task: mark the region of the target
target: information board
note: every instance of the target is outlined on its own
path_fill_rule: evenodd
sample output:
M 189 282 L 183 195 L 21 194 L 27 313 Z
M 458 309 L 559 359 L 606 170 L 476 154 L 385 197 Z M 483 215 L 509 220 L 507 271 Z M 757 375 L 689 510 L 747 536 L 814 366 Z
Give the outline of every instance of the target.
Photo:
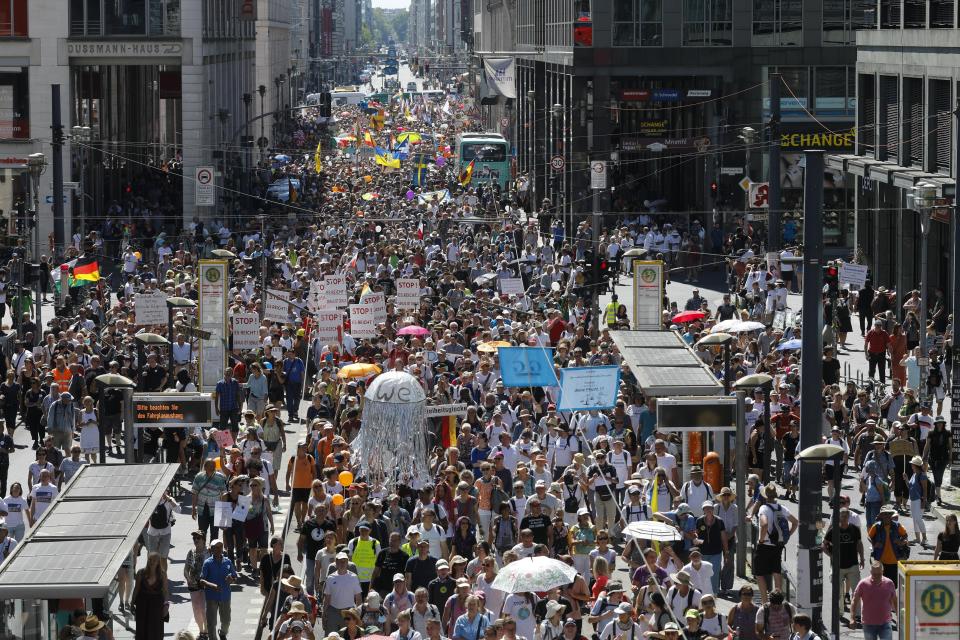
M 135 428 L 156 427 L 183 427 L 187 428 L 198 427 L 208 428 L 212 422 L 212 406 L 210 394 L 133 394 L 134 414 L 134 424 Z
M 199 264 L 199 293 L 198 312 L 200 329 L 209 332 L 211 337 L 200 341 L 200 356 L 199 389 L 204 392 L 213 391 L 217 382 L 221 379 L 226 362 L 227 351 L 226 342 L 228 327 L 227 323 L 228 263 L 223 260 L 201 260 Z
M 663 262 L 634 260 L 633 265 L 634 272 L 633 283 L 633 323 L 630 329 L 637 330 L 663 330 L 661 311 L 663 307 Z

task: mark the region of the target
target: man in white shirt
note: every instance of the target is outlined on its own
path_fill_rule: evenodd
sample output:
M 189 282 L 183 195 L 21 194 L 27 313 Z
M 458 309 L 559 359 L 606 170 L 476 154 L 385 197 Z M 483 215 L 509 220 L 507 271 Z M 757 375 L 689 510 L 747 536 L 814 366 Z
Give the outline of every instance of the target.
M 695 465 L 690 468 L 690 480 L 682 485 L 680 492 L 680 500 L 690 505 L 694 515 L 698 518 L 703 515 L 702 508 L 704 501 L 712 501 L 714 497 L 712 489 L 708 484 L 703 481 L 703 472 L 701 467 Z
M 44 469 L 40 472 L 40 482 L 32 487 L 30 494 L 29 522 L 34 522 L 48 509 L 59 494 L 57 487 L 52 482 L 53 475 L 51 471 Z
M 341 551 L 335 557 L 336 570 L 328 574 L 324 585 L 323 608 L 323 617 L 324 625 L 329 628 L 340 628 L 344 622 L 340 611 L 361 605 L 362 589 L 357 574 L 348 571 L 349 555 Z
M 674 485 L 680 484 L 680 479 L 677 464 L 676 457 L 668 452 L 665 441 L 659 438 L 654 442 L 654 447 L 657 458 L 657 465 L 666 471 Z
M 184 366 L 189 363 L 192 358 L 193 351 L 190 343 L 185 341 L 185 336 L 182 334 L 178 334 L 175 343 L 171 346 L 174 364 L 178 366 Z

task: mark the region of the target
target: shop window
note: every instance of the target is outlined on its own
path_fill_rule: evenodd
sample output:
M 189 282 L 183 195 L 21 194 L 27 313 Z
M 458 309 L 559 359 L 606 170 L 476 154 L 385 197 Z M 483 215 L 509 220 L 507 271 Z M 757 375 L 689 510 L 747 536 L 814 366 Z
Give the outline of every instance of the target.
M 0 0 L 0 37 L 29 37 L 27 0 Z
M 707 46 L 732 46 L 732 0 L 684 0 L 683 9 L 683 45 L 696 47 Z
M 6 72 L 0 73 L 0 139 L 26 139 L 30 137 L 29 119 L 29 96 L 28 69 L 24 68 L 18 72 Z
M 803 0 L 753 0 L 753 46 L 800 46 L 802 37 L 802 20 Z

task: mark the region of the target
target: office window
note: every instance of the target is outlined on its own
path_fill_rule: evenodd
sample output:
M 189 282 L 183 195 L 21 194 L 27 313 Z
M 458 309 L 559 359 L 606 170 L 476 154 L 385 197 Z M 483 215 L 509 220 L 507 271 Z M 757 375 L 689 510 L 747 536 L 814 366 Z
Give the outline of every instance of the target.
M 846 67 L 819 67 L 814 70 L 814 109 L 822 115 L 844 115 L 847 111 L 848 104 L 847 93 Z
M 30 137 L 29 118 L 29 68 L 23 68 L 19 71 L 0 73 L 0 139 L 26 139 Z
M 897 29 L 901 28 L 901 4 L 902 0 L 879 0 L 880 6 L 880 29 Z
M 0 37 L 29 37 L 28 22 L 27 0 L 0 0 Z
M 802 38 L 802 20 L 803 0 L 753 0 L 753 36 L 752 41 L 754 46 L 800 46 Z
M 929 14 L 930 28 L 952 28 L 954 23 L 954 0 L 930 0 L 930 7 Z
M 683 45 L 688 46 L 732 46 L 732 0 L 684 0 L 683 9 Z
M 613 8 L 614 12 L 613 42 L 614 46 L 662 46 L 662 0 L 614 0 Z
M 69 9 L 70 35 L 74 37 L 91 36 L 126 36 L 135 35 L 166 36 L 180 36 L 181 0 L 70 0 Z M 207 2 L 203 2 L 203 9 L 205 16 L 210 9 Z M 10 0 L 0 0 L 1 5 Z M 0 16 L 2 16 L 2 6 L 0 6 Z

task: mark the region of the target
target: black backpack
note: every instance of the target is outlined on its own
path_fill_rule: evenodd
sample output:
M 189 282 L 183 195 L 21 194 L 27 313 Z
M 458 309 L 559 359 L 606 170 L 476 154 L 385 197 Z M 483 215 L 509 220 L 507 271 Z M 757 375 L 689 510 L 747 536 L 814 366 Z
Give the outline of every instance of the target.
M 170 525 L 170 515 L 165 503 L 161 502 L 153 511 L 150 517 L 150 524 L 153 528 L 158 530 L 166 528 Z
M 566 484 L 564 485 L 569 493 L 568 497 L 564 499 L 564 509 L 565 513 L 576 513 L 579 508 L 579 501 L 576 495 L 576 484 L 571 491 L 570 485 Z

